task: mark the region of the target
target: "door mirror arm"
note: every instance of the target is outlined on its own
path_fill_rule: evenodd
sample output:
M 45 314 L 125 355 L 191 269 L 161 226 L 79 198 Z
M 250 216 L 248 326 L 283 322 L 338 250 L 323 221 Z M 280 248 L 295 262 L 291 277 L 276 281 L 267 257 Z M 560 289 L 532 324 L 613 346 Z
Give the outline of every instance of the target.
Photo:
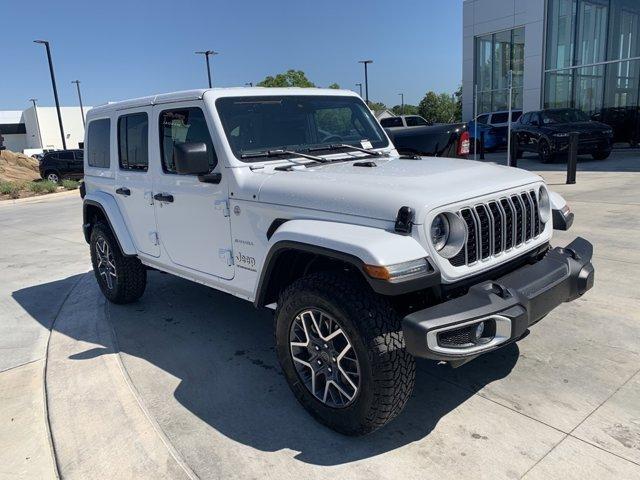
M 221 180 L 221 173 L 213 172 L 209 172 L 211 173 L 200 174 L 198 175 L 198 179 L 200 182 L 214 184 L 219 184 Z

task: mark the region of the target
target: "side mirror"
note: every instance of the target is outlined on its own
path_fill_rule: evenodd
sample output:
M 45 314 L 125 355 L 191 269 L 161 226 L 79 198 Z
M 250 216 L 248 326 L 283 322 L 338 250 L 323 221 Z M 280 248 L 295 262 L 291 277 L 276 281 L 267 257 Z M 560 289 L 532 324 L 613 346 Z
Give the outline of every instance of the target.
M 207 149 L 207 145 L 203 142 L 194 142 L 190 143 L 185 143 L 174 145 L 173 154 L 176 170 L 179 175 L 200 175 L 209 173 L 212 168 L 209 166 L 209 157 Z

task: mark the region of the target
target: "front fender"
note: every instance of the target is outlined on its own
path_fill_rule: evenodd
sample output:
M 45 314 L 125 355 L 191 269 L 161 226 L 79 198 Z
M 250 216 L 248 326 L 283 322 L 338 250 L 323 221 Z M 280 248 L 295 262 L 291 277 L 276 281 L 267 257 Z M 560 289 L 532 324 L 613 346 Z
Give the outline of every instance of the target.
M 83 227 L 86 233 L 91 225 L 91 219 L 88 212 L 90 206 L 100 209 L 107 221 L 119 244 L 122 253 L 127 256 L 135 256 L 137 252 L 136 248 L 116 201 L 109 193 L 99 191 L 86 194 L 83 203 Z
M 431 266 L 428 275 L 403 282 L 394 283 L 369 277 L 364 270 L 364 265 L 386 266 L 429 257 L 428 253 L 414 238 L 394 233 L 377 228 L 318 220 L 290 220 L 281 225 L 271 237 L 268 250 L 254 297 L 257 306 L 262 306 L 269 287 L 269 282 L 277 264 L 279 256 L 288 251 L 297 250 L 331 258 L 350 264 L 362 274 L 374 291 L 384 295 L 397 295 L 426 288 L 438 284 L 440 280 L 440 273 L 435 268 L 433 262 L 429 262 Z
M 553 229 L 565 231 L 571 227 L 574 219 L 574 215 L 571 211 L 565 199 L 558 193 L 549 190 L 549 196 L 551 205 L 552 213 Z

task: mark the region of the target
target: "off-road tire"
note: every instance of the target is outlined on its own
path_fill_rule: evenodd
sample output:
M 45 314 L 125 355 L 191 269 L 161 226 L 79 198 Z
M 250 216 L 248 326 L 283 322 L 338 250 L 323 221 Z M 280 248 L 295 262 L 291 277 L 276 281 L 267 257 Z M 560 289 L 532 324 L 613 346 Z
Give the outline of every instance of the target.
M 102 293 L 111 302 L 117 304 L 125 304 L 134 302 L 142 296 L 146 287 L 146 269 L 137 257 L 124 256 L 109 226 L 103 223 L 99 222 L 93 226 L 90 241 L 90 247 L 91 259 L 95 276 Z M 105 280 L 99 273 L 98 262 L 97 245 L 102 238 L 108 245 L 112 253 L 116 271 L 116 276 L 110 289 Z
M 413 390 L 415 378 L 415 359 L 406 351 L 400 318 L 387 300 L 371 291 L 361 280 L 348 277 L 343 274 L 323 272 L 310 274 L 294 282 L 281 293 L 275 315 L 275 329 L 277 353 L 284 375 L 298 401 L 319 421 L 339 433 L 354 436 L 367 434 L 385 425 L 402 411 Z M 310 308 L 317 308 L 334 317 L 348 336 L 357 355 L 360 366 L 360 387 L 352 402 L 343 408 L 333 408 L 326 405 L 312 394 L 303 382 L 295 368 L 290 347 L 290 326 L 299 313 Z

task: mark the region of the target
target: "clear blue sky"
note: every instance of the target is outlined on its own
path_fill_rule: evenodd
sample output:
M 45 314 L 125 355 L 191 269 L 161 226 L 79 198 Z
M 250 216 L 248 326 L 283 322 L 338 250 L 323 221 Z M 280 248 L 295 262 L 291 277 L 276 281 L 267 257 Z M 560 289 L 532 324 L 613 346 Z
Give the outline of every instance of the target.
M 343 88 L 357 89 L 354 83 L 363 81 L 362 65 L 355 63 L 360 59 L 374 59 L 369 71 L 370 100 L 384 101 L 389 106 L 400 103 L 397 92 L 405 92 L 405 103 L 417 103 L 426 91 L 453 92 L 461 82 L 462 30 L 462 0 L 331 0 L 317 1 L 295 0 L 246 1 L 136 0 L 21 0 L 1 2 L 0 110 L 27 108 L 29 97 L 36 97 L 43 106 L 54 105 L 44 47 L 31 42 L 38 38 L 50 40 L 61 104 L 78 105 L 73 79 L 81 80 L 84 104 L 91 105 L 151 94 L 207 86 L 204 59 L 192 53 L 197 50 L 213 49 L 222 53 L 213 59 L 214 86 L 238 86 L 293 68 L 303 70 L 316 85 L 325 86 L 335 81 Z

